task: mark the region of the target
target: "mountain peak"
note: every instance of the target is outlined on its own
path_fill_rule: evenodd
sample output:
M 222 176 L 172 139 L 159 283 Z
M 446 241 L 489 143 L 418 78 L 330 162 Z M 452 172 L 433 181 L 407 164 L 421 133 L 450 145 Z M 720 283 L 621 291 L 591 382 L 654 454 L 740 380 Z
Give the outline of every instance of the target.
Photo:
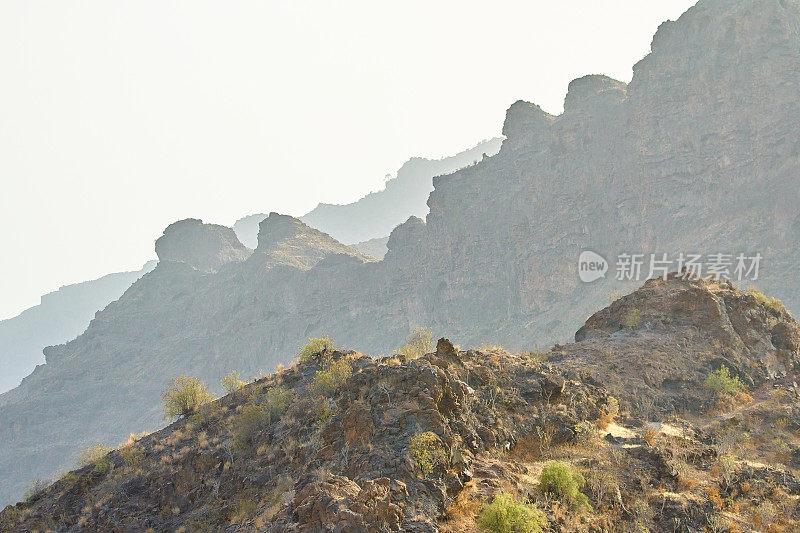
M 165 229 L 163 235 L 155 242 L 155 250 L 161 262 L 182 262 L 202 271 L 214 271 L 226 263 L 244 261 L 252 252 L 240 242 L 232 229 L 221 225 L 203 223 L 202 220 L 190 218 L 178 221 L 171 224 Z
M 288 264 L 300 268 L 310 268 L 327 256 L 335 254 L 341 254 L 353 256 L 366 261 L 373 260 L 368 256 L 339 242 L 329 235 L 311 227 L 294 217 L 273 212 L 259 224 L 258 243 L 254 257 L 259 258 L 267 256 L 269 265 L 280 264 Z

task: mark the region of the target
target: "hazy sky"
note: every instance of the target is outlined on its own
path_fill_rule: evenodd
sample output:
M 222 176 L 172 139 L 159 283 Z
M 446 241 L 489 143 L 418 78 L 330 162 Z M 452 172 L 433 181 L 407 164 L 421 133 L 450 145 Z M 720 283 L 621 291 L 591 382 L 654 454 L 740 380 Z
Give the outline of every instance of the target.
M 506 108 L 517 99 L 533 101 L 552 113 L 560 112 L 569 80 L 590 73 L 604 73 L 629 82 L 632 64 L 648 53 L 652 35 L 663 20 L 676 18 L 694 2 L 687 0 L 410 1 L 142 1 L 63 1 L 3 0 L 0 4 L 0 232 L 3 254 L 0 263 L 0 319 L 38 303 L 39 296 L 64 284 L 95 278 L 110 272 L 136 269 L 153 256 L 153 241 L 171 221 L 190 216 L 228 225 L 249 213 L 276 211 L 300 216 L 320 202 L 349 202 L 375 189 L 410 156 L 442 157 L 500 134 Z

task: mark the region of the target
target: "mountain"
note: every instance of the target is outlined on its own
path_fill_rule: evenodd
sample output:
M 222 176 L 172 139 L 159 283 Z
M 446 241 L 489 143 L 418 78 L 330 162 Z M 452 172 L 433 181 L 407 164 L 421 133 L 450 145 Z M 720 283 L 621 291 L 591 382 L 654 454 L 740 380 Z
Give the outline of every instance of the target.
M 379 238 L 386 238 L 395 227 L 405 221 L 410 216 L 425 217 L 428 210 L 426 201 L 432 189 L 432 179 L 436 176 L 447 174 L 476 163 L 485 157 L 494 155 L 499 151 L 502 140 L 495 138 L 483 141 L 476 146 L 452 156 L 436 160 L 417 157 L 410 159 L 397 172 L 396 177 L 389 179 L 382 190 L 369 194 L 355 202 L 343 205 L 321 204 L 299 219 L 307 224 L 329 234 L 336 239 L 346 244 L 352 244 Z M 250 247 L 255 247 L 259 222 L 268 216 L 264 214 L 253 214 L 238 220 L 233 227 L 242 243 Z
M 377 238 L 357 243 L 351 245 L 351 247 L 355 249 L 379 259 L 383 258 L 386 254 L 388 250 L 388 237 Z
M 800 328 L 780 305 L 734 289 L 731 284 L 672 277 L 652 281 L 592 316 L 576 335 L 577 341 L 545 352 L 511 354 L 498 347 L 464 351 L 440 338 L 435 351 L 418 358 L 386 357 L 375 359 L 355 352 L 319 351 L 297 365 L 256 381 L 154 434 L 133 436 L 115 450 L 87 457 L 86 464 L 0 513 L 0 527 L 5 531 L 45 530 L 57 523 L 62 531 L 409 531 L 476 532 L 476 517 L 485 524 L 504 516 L 503 496 L 529 501 L 527 526 L 550 524 L 554 531 L 790 531 L 800 527 L 796 498 L 800 492 L 796 463 L 800 448 L 797 371 L 800 360 Z M 634 311 L 640 320 L 633 324 L 627 317 Z
M 169 378 L 182 373 L 198 376 L 213 384 L 232 369 L 247 376 L 290 362 L 295 347 L 307 338 L 328 334 L 340 344 L 365 353 L 392 353 L 415 326 L 425 326 L 465 346 L 499 343 L 515 351 L 562 342 L 620 286 L 609 276 L 589 284 L 579 281 L 577 262 L 582 251 L 592 250 L 610 259 L 625 253 L 758 253 L 764 257 L 756 284 L 796 309 L 800 303 L 795 266 L 800 258 L 800 216 L 796 201 L 800 192 L 800 3 L 786 0 L 702 0 L 676 21 L 662 24 L 653 40 L 651 53 L 636 65 L 630 85 L 595 74 L 571 82 L 562 115 L 552 117 L 531 103 L 517 102 L 508 109 L 500 153 L 448 175 L 434 178 L 426 221 L 413 216 L 390 233 L 385 259 L 377 262 L 292 218 L 273 215 L 261 223 L 257 246 L 252 255 L 225 230 L 197 224 L 180 241 L 216 244 L 200 256 L 226 262 L 209 270 L 194 262 L 192 249 L 177 251 L 96 317 L 82 336 L 48 352 L 47 362 L 15 389 L 0 396 L 0 498 L 16 496 L 29 481 L 70 465 L 79 447 L 99 441 L 115 445 L 129 432 L 160 427 L 159 396 Z
M 24 311 L 18 316 L 0 321 L 0 394 L 14 387 L 38 365 L 45 363 L 43 349 L 51 345 L 58 344 L 71 340 L 84 331 L 96 312 L 121 296 L 124 291 L 136 280 L 154 268 L 156 262 L 148 262 L 141 270 L 134 272 L 125 272 L 110 274 L 95 280 L 64 286 L 56 291 L 42 296 L 40 304 Z

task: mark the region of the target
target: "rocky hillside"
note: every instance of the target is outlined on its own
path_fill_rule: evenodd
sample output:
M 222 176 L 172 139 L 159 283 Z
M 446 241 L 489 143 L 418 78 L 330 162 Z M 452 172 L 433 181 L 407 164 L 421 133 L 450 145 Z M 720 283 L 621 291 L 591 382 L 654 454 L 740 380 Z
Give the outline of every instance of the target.
M 448 174 L 481 161 L 486 156 L 495 155 L 500 149 L 502 140 L 494 137 L 455 155 L 436 160 L 416 157 L 403 164 L 394 178 L 389 179 L 382 190 L 371 193 L 356 201 L 345 205 L 321 204 L 299 219 L 305 223 L 329 234 L 336 239 L 346 244 L 354 244 L 375 239 L 385 239 L 396 226 L 406 221 L 409 216 L 425 217 L 428 211 L 426 201 L 433 188 L 432 179 L 436 176 Z M 254 248 L 257 239 L 258 225 L 267 215 L 263 214 L 253 214 L 238 220 L 233 227 L 242 243 Z
M 796 531 L 800 526 L 798 465 L 800 461 L 800 413 L 796 380 L 800 362 L 800 329 L 778 302 L 735 290 L 730 284 L 673 278 L 653 281 L 591 317 L 576 335 L 577 342 L 553 347 L 549 352 L 509 353 L 497 347 L 463 351 L 441 338 L 434 352 L 417 359 L 394 357 L 373 358 L 354 352 L 320 352 L 202 407 L 198 412 L 148 436 L 134 436 L 111 453 L 89 456 L 83 466 L 0 513 L 3 531 L 98 531 L 477 531 L 476 519 L 486 520 L 485 504 L 502 494 L 537 505 L 534 513 L 554 531 Z M 724 390 L 718 383 L 737 383 L 739 388 Z M 725 374 L 727 381 L 708 380 Z
M 49 347 L 45 352 L 47 364 L 40 366 L 15 389 L 0 396 L 0 500 L 20 495 L 26 483 L 34 477 L 49 477 L 58 469 L 72 464 L 80 448 L 93 440 L 110 443 L 123 437 L 129 429 L 152 430 L 162 426 L 157 399 L 167 377 L 189 372 L 217 384 L 220 376 L 235 368 L 250 374 L 274 367 L 275 363 L 264 356 L 272 350 L 282 349 L 307 335 L 304 327 L 287 330 L 284 335 L 263 336 L 263 332 L 277 325 L 281 317 L 270 316 L 270 306 L 287 298 L 286 287 L 306 285 L 302 278 L 308 278 L 308 301 L 296 304 L 312 309 L 315 296 L 332 283 L 331 270 L 342 264 L 376 261 L 289 217 L 273 214 L 262 222 L 259 244 L 254 252 L 240 244 L 231 229 L 190 219 L 170 225 L 155 245 L 160 259 L 156 268 L 132 285 L 121 298 L 96 314 L 86 332 L 67 344 Z M 143 336 L 164 342 L 157 349 L 140 340 Z M 223 332 L 216 329 L 226 316 L 233 319 Z
M 141 270 L 109 274 L 98 279 L 65 286 L 56 291 L 42 296 L 39 305 L 30 308 L 15 317 L 0 321 L 0 394 L 18 385 L 24 377 L 31 373 L 36 366 L 45 362 L 44 347 L 69 341 L 84 331 L 96 312 L 120 297 L 131 284 L 155 267 L 155 262 L 148 262 Z
M 499 153 L 449 175 L 436 177 L 425 222 L 414 216 L 391 232 L 384 260 L 377 262 L 292 219 L 277 217 L 261 229 L 257 251 L 246 259 L 229 234 L 208 239 L 191 234 L 212 230 L 199 225 L 180 240 L 223 246 L 200 254 L 182 247 L 99 315 L 79 339 L 51 350 L 46 363 L 16 389 L 0 396 L 0 498 L 15 495 L 34 477 L 47 476 L 70 463 L 79 446 L 91 441 L 118 442 L 126 431 L 153 430 L 159 423 L 158 394 L 168 378 L 181 373 L 196 374 L 214 384 L 231 369 L 247 375 L 285 363 L 300 339 L 328 334 L 346 346 L 365 353 L 392 353 L 414 326 L 426 326 L 467 347 L 496 342 L 516 351 L 563 341 L 618 288 L 611 275 L 593 283 L 580 283 L 576 270 L 579 253 L 589 248 L 612 260 L 620 253 L 760 253 L 764 256 L 757 284 L 795 309 L 800 303 L 795 267 L 800 259 L 800 214 L 796 204 L 800 188 L 800 3 L 796 0 L 702 0 L 676 21 L 663 24 L 653 39 L 652 52 L 637 64 L 630 85 L 601 76 L 588 76 L 571 82 L 562 115 L 552 117 L 533 104 L 518 102 L 510 107 L 504 125 L 505 140 Z M 231 260 L 210 271 L 196 261 L 197 257 Z

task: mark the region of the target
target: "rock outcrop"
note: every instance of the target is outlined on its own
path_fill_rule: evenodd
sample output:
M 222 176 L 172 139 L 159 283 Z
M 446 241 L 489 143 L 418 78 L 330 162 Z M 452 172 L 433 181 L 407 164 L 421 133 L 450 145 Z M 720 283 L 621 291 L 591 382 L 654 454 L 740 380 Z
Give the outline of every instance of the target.
M 155 250 L 160 262 L 175 262 L 184 263 L 198 270 L 205 272 L 217 271 L 225 263 L 244 261 L 252 252 L 240 242 L 231 228 L 213 224 L 204 224 L 201 220 L 193 219 L 185 219 L 172 224 L 165 229 L 164 234 L 155 242 Z

